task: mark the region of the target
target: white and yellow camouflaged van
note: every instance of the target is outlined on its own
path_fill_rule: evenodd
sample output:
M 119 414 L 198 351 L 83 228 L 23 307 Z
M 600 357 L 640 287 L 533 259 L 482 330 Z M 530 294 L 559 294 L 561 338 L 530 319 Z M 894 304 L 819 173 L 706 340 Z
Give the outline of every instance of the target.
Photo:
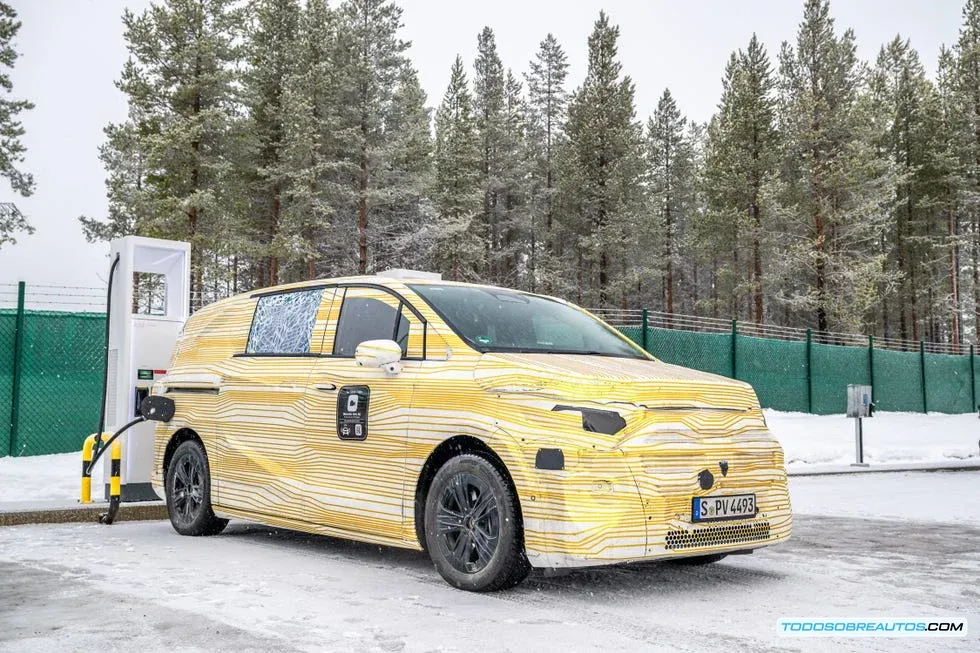
M 373 543 L 427 550 L 440 574 L 454 586 L 479 592 L 517 585 L 533 567 L 573 567 L 675 558 L 699 564 L 783 541 L 791 535 L 791 512 L 782 449 L 768 430 L 753 390 L 748 384 L 659 362 L 593 315 L 562 300 L 495 287 L 375 276 L 297 283 L 234 297 L 201 309 L 186 322 L 166 376 L 153 390 L 176 401 L 176 417 L 157 427 L 153 485 L 166 499 L 173 527 L 184 535 L 217 534 L 231 518 Z

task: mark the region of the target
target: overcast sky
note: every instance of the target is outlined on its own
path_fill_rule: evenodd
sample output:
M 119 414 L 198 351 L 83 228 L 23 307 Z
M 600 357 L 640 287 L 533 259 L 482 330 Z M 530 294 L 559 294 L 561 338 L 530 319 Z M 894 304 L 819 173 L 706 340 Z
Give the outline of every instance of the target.
M 585 74 L 586 41 L 601 8 L 621 27 L 620 56 L 625 72 L 635 81 L 638 118 L 648 118 L 665 86 L 670 88 L 682 111 L 699 122 L 710 118 L 720 94 L 720 80 L 730 51 L 744 46 L 755 31 L 774 59 L 782 40 L 793 39 L 802 14 L 802 0 L 691 0 L 577 1 L 557 0 L 500 0 L 469 2 L 446 0 L 401 0 L 405 26 L 402 37 L 413 42 L 410 52 L 432 106 L 439 104 L 453 58 L 459 52 L 471 66 L 475 54 L 477 33 L 487 24 L 494 29 L 503 64 L 522 74 L 542 39 L 550 30 L 567 50 L 570 66 L 570 88 L 578 85 Z M 139 11 L 150 3 L 146 0 L 10 0 L 23 23 L 18 39 L 19 58 L 13 73 L 14 97 L 31 99 L 37 108 L 23 115 L 27 153 L 26 169 L 34 174 L 38 188 L 32 198 L 14 198 L 38 231 L 0 250 L 0 283 L 18 281 L 98 286 L 106 276 L 108 245 L 87 245 L 78 226 L 77 215 L 105 216 L 104 171 L 97 157 L 105 123 L 125 119 L 125 99 L 113 84 L 126 58 L 120 18 L 124 6 Z M 910 38 L 929 72 L 934 70 L 940 44 L 952 44 L 957 37 L 963 0 L 835 0 L 830 7 L 839 28 L 851 27 L 856 31 L 860 57 L 873 60 L 882 44 L 898 34 Z M 0 202 L 13 197 L 8 184 L 0 181 Z

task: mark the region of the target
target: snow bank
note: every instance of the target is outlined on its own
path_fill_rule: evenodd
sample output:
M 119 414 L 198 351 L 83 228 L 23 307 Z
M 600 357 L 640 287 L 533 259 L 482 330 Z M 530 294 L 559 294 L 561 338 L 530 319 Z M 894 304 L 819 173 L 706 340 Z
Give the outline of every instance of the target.
M 980 458 L 980 419 L 974 414 L 957 415 L 905 413 L 878 413 L 872 418 L 864 420 L 864 460 L 869 463 L 922 462 L 975 459 Z M 840 415 L 819 416 L 800 413 L 788 413 L 766 410 L 765 414 L 768 426 L 784 447 L 787 467 L 792 470 L 818 464 L 847 464 L 855 462 L 854 420 Z
M 980 473 L 970 472 L 861 474 L 822 476 L 790 477 L 789 483 L 793 514 L 814 515 L 863 519 L 878 519 L 962 524 L 973 527 L 980 523 L 980 503 L 973 498 L 980 496 Z
M 81 452 L 72 453 L 25 457 L 0 457 L 0 502 L 49 501 L 78 501 L 80 491 Z M 93 472 L 93 498 L 98 500 L 102 498 L 103 486 L 102 464 L 100 460 Z

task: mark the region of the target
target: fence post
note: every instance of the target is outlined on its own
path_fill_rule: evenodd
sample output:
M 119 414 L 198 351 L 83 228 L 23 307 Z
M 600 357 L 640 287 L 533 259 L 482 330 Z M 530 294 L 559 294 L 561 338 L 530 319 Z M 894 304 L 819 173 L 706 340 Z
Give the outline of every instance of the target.
M 971 383 L 971 395 L 972 409 L 977 410 L 976 392 L 975 371 L 975 362 L 974 357 L 975 353 L 973 343 L 970 346 L 970 361 Z
M 18 295 L 13 347 L 12 383 L 11 387 L 10 426 L 7 445 L 7 455 L 13 455 L 15 437 L 18 431 L 20 396 L 20 382 L 22 374 L 22 356 L 24 321 L 25 290 L 26 284 L 21 280 L 18 284 Z
M 648 352 L 648 309 L 644 308 L 642 311 L 642 321 L 641 344 L 643 349 Z
M 874 363 L 873 359 L 874 351 L 874 335 L 868 335 L 868 358 L 869 382 L 872 389 L 871 392 L 871 400 L 874 404 L 874 389 L 875 385 L 874 380 Z
M 919 344 L 920 356 L 920 373 L 922 390 L 923 412 L 928 413 L 926 382 L 924 341 L 920 340 Z
M 808 394 L 807 399 L 807 412 L 812 414 L 812 331 L 809 327 L 806 331 L 806 362 L 807 390 Z
M 732 321 L 731 340 L 731 356 L 732 378 L 737 379 L 738 378 L 737 371 L 737 356 L 736 352 L 737 344 L 737 320 L 733 319 Z

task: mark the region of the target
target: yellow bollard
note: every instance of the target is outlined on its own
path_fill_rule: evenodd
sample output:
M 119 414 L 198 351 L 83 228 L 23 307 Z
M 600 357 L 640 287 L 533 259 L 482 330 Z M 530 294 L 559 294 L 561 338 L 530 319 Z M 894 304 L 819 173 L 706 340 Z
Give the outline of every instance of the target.
M 110 489 L 110 508 L 113 502 L 118 503 L 120 499 L 121 491 L 121 442 L 117 439 L 112 445 L 110 454 L 111 458 Z
M 92 502 L 91 495 L 91 474 L 88 468 L 92 460 L 96 434 L 92 434 L 86 438 L 83 445 L 82 458 L 82 466 L 81 489 L 80 503 L 84 504 L 88 504 Z
M 82 455 L 82 471 L 80 504 L 92 504 L 91 489 L 91 472 L 88 468 L 93 458 L 96 434 L 92 434 L 84 440 Z M 110 495 L 110 504 L 114 496 L 117 503 L 121 492 L 120 474 L 121 470 L 121 444 L 118 440 L 113 443 L 110 453 L 111 460 Z M 103 433 L 100 439 L 104 442 L 111 438 L 111 433 Z
M 111 458 L 110 487 L 109 508 L 107 512 L 100 515 L 99 520 L 102 524 L 111 524 L 114 522 L 120 506 L 121 498 L 121 443 L 117 440 L 113 442 L 110 454 Z

